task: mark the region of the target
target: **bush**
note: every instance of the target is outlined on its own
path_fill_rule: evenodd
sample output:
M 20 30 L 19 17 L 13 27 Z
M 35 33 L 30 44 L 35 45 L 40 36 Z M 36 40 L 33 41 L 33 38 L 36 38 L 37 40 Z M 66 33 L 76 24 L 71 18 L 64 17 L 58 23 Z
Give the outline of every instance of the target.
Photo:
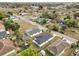
M 59 30 L 59 28 L 57 24 L 54 24 L 52 28 L 52 30 L 57 31 Z
M 69 27 L 77 27 L 77 23 L 79 23 L 74 19 L 69 19 L 64 23 Z

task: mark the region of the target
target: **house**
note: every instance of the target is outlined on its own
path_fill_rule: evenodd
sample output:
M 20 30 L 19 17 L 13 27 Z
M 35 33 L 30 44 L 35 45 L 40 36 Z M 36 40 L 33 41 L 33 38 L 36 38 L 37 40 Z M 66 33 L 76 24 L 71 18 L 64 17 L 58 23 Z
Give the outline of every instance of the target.
M 26 30 L 24 34 L 27 35 L 25 36 L 33 37 L 43 32 L 42 31 L 42 30 L 38 28 L 31 28 L 33 29 Z
M 70 45 L 64 41 L 60 39 L 59 39 L 47 47 L 47 50 L 54 55 L 63 55 L 64 52 L 68 49 L 69 49 Z
M 67 43 L 71 45 L 72 43 L 76 43 L 78 40 L 71 38 L 73 39 L 69 38 L 64 38 L 63 36 L 62 40 Z
M 60 28 L 65 29 L 68 27 L 65 25 L 66 20 L 61 20 L 59 23 L 59 28 L 62 29 Z
M 0 55 L 8 55 L 12 54 L 15 50 L 13 49 L 15 49 L 14 45 L 12 41 L 8 39 L 4 39 L 6 40 L 0 40 Z
M 6 31 L 0 31 L 0 39 L 6 39 L 7 38 L 7 34 Z
M 7 32 L 6 34 L 5 28 L 2 22 L 0 22 L 0 39 L 6 38 L 7 36 Z
M 38 18 L 34 20 L 36 22 L 42 25 L 46 24 L 51 21 L 51 19 L 43 18 Z
M 47 33 L 42 33 L 40 34 L 36 36 L 35 35 L 35 40 L 32 41 L 38 46 L 41 47 L 54 38 L 53 37 L 51 34 Z

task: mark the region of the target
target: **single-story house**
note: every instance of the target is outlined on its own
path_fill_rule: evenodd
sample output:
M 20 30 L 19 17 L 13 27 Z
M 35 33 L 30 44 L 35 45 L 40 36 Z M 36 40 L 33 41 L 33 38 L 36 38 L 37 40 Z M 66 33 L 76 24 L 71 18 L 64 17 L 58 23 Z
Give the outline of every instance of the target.
M 2 22 L 0 22 L 0 39 L 2 39 L 7 37 L 7 33 L 4 26 Z
M 70 45 L 64 41 L 60 39 L 59 39 L 47 47 L 47 50 L 54 55 L 62 55 L 68 48 L 69 50 Z
M 75 39 L 72 38 L 73 39 L 69 38 L 62 38 L 63 41 L 71 45 L 73 43 L 75 43 L 79 40 Z
M 42 30 L 38 28 L 31 28 L 33 29 L 26 30 L 24 34 L 27 35 L 25 36 L 33 37 L 43 32 L 42 31 Z
M 6 31 L 0 31 L 0 39 L 6 39 L 7 38 L 7 34 Z
M 0 55 L 9 55 L 9 54 L 13 53 L 14 48 L 15 49 L 14 45 L 12 41 L 8 39 L 4 39 L 6 40 L 0 40 Z
M 51 21 L 51 19 L 45 18 L 38 18 L 34 20 L 36 22 L 42 25 L 46 24 Z
M 53 37 L 51 34 L 47 33 L 42 33 L 40 34 L 36 36 L 35 35 L 35 40 L 32 41 L 38 46 L 41 47 L 54 38 Z

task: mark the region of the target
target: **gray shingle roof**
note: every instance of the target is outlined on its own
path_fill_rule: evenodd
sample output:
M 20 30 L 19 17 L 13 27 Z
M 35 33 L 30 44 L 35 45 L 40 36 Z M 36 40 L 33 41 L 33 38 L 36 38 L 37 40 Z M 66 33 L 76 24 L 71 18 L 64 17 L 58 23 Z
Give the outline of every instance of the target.
M 31 35 L 36 34 L 36 33 L 42 31 L 40 29 L 36 28 L 34 29 L 32 29 L 28 31 L 27 30 L 25 34 L 27 34 Z
M 7 35 L 6 31 L 1 31 L 0 34 L 0 39 L 8 37 L 7 36 Z
M 35 42 L 36 41 L 39 45 L 41 44 L 48 40 L 53 36 L 47 33 L 42 33 L 34 38 L 36 38 Z
M 52 52 L 50 53 L 54 53 L 55 55 L 59 55 L 63 50 L 69 47 L 69 44 L 61 40 L 57 40 L 57 41 L 48 46 L 48 50 Z

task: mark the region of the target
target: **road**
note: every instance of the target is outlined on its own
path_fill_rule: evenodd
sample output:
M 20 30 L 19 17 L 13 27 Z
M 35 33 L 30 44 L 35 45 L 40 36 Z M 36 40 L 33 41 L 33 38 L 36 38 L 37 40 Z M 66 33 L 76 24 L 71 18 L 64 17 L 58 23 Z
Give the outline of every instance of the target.
M 31 24 L 36 26 L 40 28 L 45 30 L 49 28 L 44 27 L 39 24 L 37 24 L 37 23 L 30 20 L 30 18 L 26 17 L 24 17 L 16 15 L 17 16 L 21 19 L 19 20 L 22 20 L 26 22 L 31 23 Z M 69 40 L 73 43 L 77 41 L 77 39 L 72 38 L 66 35 L 59 33 L 60 32 L 51 31 L 52 34 L 65 38 Z

